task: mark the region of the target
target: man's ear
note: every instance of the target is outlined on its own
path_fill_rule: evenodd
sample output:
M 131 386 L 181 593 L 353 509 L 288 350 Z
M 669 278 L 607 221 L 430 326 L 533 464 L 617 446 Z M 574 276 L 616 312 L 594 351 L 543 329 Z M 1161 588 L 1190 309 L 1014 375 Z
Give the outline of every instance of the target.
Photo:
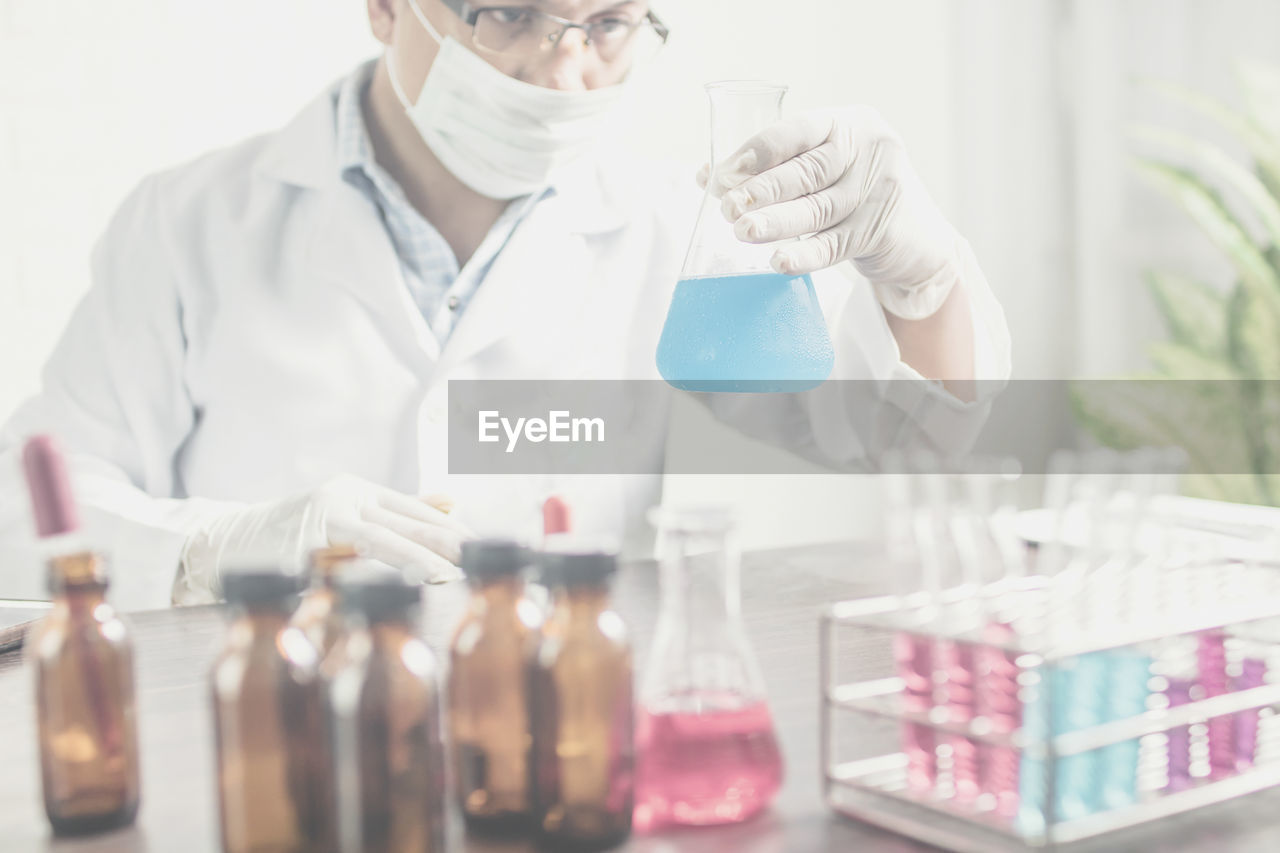
M 392 42 L 397 12 L 397 7 L 402 0 L 366 0 L 372 34 L 381 42 L 388 45 Z

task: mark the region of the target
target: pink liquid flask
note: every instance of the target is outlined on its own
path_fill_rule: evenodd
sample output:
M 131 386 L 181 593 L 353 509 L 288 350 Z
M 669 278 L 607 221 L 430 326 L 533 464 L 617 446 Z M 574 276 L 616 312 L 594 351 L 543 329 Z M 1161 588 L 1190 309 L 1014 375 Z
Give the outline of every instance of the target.
M 711 509 L 695 511 L 658 511 L 654 514 L 660 530 L 662 602 L 641 694 L 636 733 L 637 766 L 634 826 L 639 832 L 670 825 L 714 825 L 744 821 L 766 808 L 783 784 L 783 762 L 758 665 L 749 644 L 740 611 L 739 556 L 730 513 Z

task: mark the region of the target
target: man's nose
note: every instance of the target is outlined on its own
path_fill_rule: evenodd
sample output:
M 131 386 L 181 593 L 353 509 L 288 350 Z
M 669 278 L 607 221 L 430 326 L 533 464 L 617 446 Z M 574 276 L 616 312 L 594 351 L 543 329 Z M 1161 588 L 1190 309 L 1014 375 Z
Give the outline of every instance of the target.
M 562 34 L 557 43 L 549 47 L 544 65 L 535 73 L 538 79 L 531 81 L 548 88 L 566 91 L 582 91 L 587 89 L 584 77 L 584 71 L 592 48 L 587 43 L 587 34 L 583 29 L 571 28 Z

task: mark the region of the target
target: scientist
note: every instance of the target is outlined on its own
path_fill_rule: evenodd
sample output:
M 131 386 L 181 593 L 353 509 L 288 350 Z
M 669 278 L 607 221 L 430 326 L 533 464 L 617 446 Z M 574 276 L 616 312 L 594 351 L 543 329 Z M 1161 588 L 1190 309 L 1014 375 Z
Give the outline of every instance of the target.
M 114 554 L 116 583 L 131 608 L 216 598 L 221 569 L 255 557 L 298 561 L 311 546 L 360 538 L 382 559 L 425 581 L 455 577 L 460 540 L 473 529 L 523 531 L 540 495 L 563 484 L 449 477 L 445 410 L 448 379 L 656 378 L 655 348 L 698 204 L 694 175 L 674 179 L 596 146 L 636 64 L 655 54 L 669 33 L 644 0 L 511 0 L 510 5 L 473 5 L 444 0 L 368 0 L 370 27 L 386 51 L 317 98 L 284 128 L 146 179 L 121 206 L 94 252 L 91 285 L 46 367 L 42 393 L 19 409 L 3 431 L 3 537 L 25 536 L 14 448 L 30 433 L 52 431 L 70 452 L 78 495 L 97 543 Z M 837 379 L 928 378 L 942 405 L 963 406 L 956 382 L 1008 374 L 1008 339 L 1003 316 L 965 241 L 947 223 L 914 174 L 898 138 L 870 109 L 851 108 L 784 120 L 698 179 L 711 182 L 740 240 L 763 243 L 803 235 L 773 256 L 779 273 L 831 271 L 815 276 L 836 351 Z M 598 478 L 568 488 L 600 529 L 619 529 L 657 498 L 655 478 Z M 783 439 L 857 453 L 812 424 Z

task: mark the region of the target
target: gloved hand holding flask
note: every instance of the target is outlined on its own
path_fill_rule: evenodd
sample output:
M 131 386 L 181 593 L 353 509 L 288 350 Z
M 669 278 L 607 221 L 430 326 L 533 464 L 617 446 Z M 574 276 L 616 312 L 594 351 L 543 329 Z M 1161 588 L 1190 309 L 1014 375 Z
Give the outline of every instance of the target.
M 830 111 L 811 112 L 777 123 L 751 138 L 716 166 L 713 176 L 705 166 L 698 180 L 721 200 L 721 211 L 741 241 L 757 244 L 800 238 L 775 250 L 771 260 L 778 273 L 801 276 L 849 260 L 870 283 L 884 309 L 903 319 L 923 319 L 937 312 L 962 276 L 969 247 L 937 207 L 911 165 L 902 140 L 875 110 L 859 106 Z

